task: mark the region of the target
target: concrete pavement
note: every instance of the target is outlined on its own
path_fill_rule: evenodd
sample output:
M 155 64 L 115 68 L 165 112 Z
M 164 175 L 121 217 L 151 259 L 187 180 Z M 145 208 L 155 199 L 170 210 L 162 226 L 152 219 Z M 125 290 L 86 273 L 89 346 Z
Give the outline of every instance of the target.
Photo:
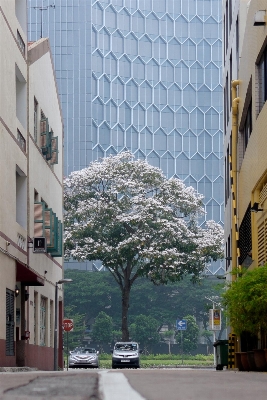
M 50 399 L 63 400 L 160 400 L 166 399 L 171 400 L 250 400 L 254 398 L 258 400 L 266 400 L 267 373 L 228 371 L 185 369 L 148 369 L 132 370 L 128 369 L 122 370 L 81 370 L 58 372 L 46 372 L 42 371 L 14 373 L 0 373 L 0 400 L 46 400 Z

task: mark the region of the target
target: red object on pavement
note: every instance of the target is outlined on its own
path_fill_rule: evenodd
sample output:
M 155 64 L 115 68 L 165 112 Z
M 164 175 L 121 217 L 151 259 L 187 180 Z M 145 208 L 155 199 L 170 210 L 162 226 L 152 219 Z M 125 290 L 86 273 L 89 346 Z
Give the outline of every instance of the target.
M 63 319 L 63 327 L 64 331 L 70 332 L 68 331 L 73 331 L 74 326 L 73 321 L 73 319 Z

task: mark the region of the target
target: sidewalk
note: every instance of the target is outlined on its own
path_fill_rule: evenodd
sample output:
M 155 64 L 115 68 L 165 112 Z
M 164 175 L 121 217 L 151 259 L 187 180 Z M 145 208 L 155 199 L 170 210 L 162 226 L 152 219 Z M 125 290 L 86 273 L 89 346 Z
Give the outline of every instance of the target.
M 94 400 L 100 400 L 98 393 L 98 374 L 94 372 L 82 371 L 74 372 L 33 371 L 16 373 L 17 372 L 0 372 L 0 400 L 15 400 L 38 399 L 51 399 L 55 398 L 58 400 L 68 399 L 77 400 L 83 400 L 87 399 Z

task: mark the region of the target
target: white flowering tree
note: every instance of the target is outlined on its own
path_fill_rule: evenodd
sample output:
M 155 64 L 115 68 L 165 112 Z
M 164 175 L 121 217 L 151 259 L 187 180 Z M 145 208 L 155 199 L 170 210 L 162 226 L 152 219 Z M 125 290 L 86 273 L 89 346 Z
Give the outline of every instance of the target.
M 165 284 L 169 281 L 178 281 L 186 274 L 190 274 L 195 280 L 203 270 L 206 262 L 220 258 L 222 254 L 223 232 L 221 226 L 212 221 L 208 222 L 205 230 L 198 226 L 197 219 L 203 211 L 202 198 L 192 187 L 186 187 L 180 179 L 166 179 L 161 170 L 148 164 L 146 161 L 136 160 L 130 152 L 123 152 L 118 155 L 108 157 L 99 162 L 92 162 L 89 167 L 72 173 L 65 181 L 64 201 L 65 213 L 65 256 L 80 260 L 101 260 L 103 265 L 108 269 L 121 289 L 122 297 L 122 341 L 129 340 L 128 320 L 127 320 L 131 287 L 139 276 L 145 276 L 156 284 Z

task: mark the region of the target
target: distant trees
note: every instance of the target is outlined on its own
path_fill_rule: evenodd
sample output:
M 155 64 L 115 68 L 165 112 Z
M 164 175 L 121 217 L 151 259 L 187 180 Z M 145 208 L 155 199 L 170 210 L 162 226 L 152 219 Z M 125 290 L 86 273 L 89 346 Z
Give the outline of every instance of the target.
M 111 342 L 113 338 L 113 323 L 112 318 L 105 313 L 105 312 L 101 311 L 97 316 L 92 326 L 92 329 L 91 336 L 93 340 L 100 343 L 101 344 L 106 344 Z
M 193 284 L 188 276 L 181 281 L 162 286 L 154 286 L 151 282 L 144 278 L 138 279 L 132 289 L 131 305 L 129 309 L 129 320 L 130 324 L 134 323 L 136 317 L 140 314 L 153 317 L 158 321 L 158 325 L 167 324 L 171 326 L 175 324 L 176 319 L 185 315 L 193 315 L 197 321 L 202 321 L 204 327 L 208 327 L 208 310 L 211 306 L 205 297 L 218 296 L 223 292 L 223 287 L 208 278 Z M 120 331 L 120 308 L 117 306 L 120 301 L 120 291 L 118 287 L 114 282 L 110 273 L 106 272 L 91 272 L 75 270 L 65 270 L 64 277 L 73 279 L 72 285 L 65 285 L 64 290 L 64 301 L 65 307 L 71 307 L 71 313 L 65 312 L 65 317 L 72 318 L 76 313 L 84 316 L 84 326 L 90 326 L 101 310 L 112 317 L 114 330 Z
M 65 305 L 64 310 L 64 316 L 67 318 L 73 319 L 74 328 L 73 331 L 72 331 L 68 333 L 64 333 L 64 337 L 65 343 L 64 350 L 66 351 L 67 349 L 66 344 L 67 336 L 68 334 L 68 341 L 69 349 L 72 350 L 76 347 L 78 347 L 82 345 L 85 329 L 85 314 L 82 314 L 76 305 Z
M 181 351 L 182 349 L 184 353 L 189 353 L 197 348 L 199 335 L 200 331 L 195 319 L 192 315 L 188 315 L 182 318 L 187 321 L 187 329 L 181 332 L 182 331 L 176 331 L 176 336 L 175 334 L 176 341 L 178 344 Z
M 147 347 L 151 345 L 159 342 L 160 338 L 158 331 L 159 323 L 156 319 L 151 316 L 141 314 L 135 317 L 134 323 L 129 326 L 131 338 L 134 340 L 141 343 L 143 346 Z

